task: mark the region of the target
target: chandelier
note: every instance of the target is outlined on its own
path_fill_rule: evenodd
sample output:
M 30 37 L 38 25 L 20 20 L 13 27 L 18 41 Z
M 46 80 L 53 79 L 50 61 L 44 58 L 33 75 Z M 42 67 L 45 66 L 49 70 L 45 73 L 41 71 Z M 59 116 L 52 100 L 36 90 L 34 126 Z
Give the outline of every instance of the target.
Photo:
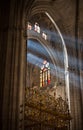
M 25 106 L 25 123 L 26 127 L 37 125 L 39 124 L 41 126 L 48 126 L 52 128 L 53 128 L 57 127 L 55 128 L 69 127 L 70 120 L 72 119 L 70 114 L 69 111 L 67 102 L 60 97 L 56 99 L 55 98 L 55 97 L 50 95 L 46 89 L 45 91 L 39 88 L 34 89 L 32 88 L 28 88 L 26 89 Z

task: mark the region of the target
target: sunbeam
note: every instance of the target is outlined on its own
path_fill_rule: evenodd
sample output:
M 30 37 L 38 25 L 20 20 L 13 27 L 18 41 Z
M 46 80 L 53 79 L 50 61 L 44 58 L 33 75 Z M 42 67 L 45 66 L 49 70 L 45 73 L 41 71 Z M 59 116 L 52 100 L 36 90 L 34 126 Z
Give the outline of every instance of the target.
M 44 55 L 48 57 L 48 53 L 47 52 L 43 46 L 37 42 L 32 40 L 28 40 L 27 43 L 27 48 L 32 51 L 35 52 L 37 52 L 39 54 Z
M 27 48 L 32 51 L 37 52 L 39 54 L 44 55 L 48 57 L 49 56 L 47 52 L 42 45 L 35 41 L 31 40 L 27 40 Z M 50 52 L 52 53 L 54 57 L 58 59 L 59 62 L 63 64 L 64 60 L 63 52 L 61 51 L 56 50 L 58 49 L 54 49 L 51 47 L 49 47 Z M 75 67 L 77 62 L 77 58 L 76 57 L 68 56 L 68 61 L 71 66 Z M 79 64 L 80 66 L 82 62 L 79 58 Z
M 32 64 L 38 66 L 40 69 L 41 67 L 41 66 L 44 60 L 30 53 L 28 53 L 27 56 L 27 61 Z
M 65 69 L 58 66 L 55 66 L 51 63 L 50 62 L 51 73 L 53 76 L 57 76 L 55 77 L 62 79 L 60 80 L 64 80 L 64 78 L 62 77 L 66 76 L 65 71 Z M 32 64 L 40 68 L 41 68 L 42 64 L 44 60 L 44 59 L 38 57 L 30 53 L 28 53 L 27 56 L 27 61 Z M 71 79 L 70 82 L 72 84 L 74 84 L 73 80 L 74 82 L 75 80 L 75 82 L 79 80 L 80 76 L 79 78 L 79 75 L 74 74 L 76 73 L 69 72 L 69 75 Z M 57 74 L 55 73 L 58 72 Z M 81 78 L 82 78 L 82 77 L 81 76 Z
M 46 38 L 55 44 L 58 43 L 58 44 L 62 43 L 62 39 L 61 41 L 60 36 L 56 29 L 55 31 L 54 31 L 46 29 L 47 28 L 40 27 L 41 31 L 40 33 L 35 32 L 34 30 L 33 34 L 34 32 L 34 36 L 41 35 L 43 32 L 44 31 L 47 35 L 48 38 Z M 62 36 L 66 44 L 66 46 L 71 47 L 74 49 L 75 49 L 75 44 L 76 40 L 78 40 L 78 41 L 80 45 L 83 41 L 82 39 L 78 39 L 74 38 L 73 36 L 69 36 L 64 34 L 62 34 Z M 29 31 L 32 32 L 32 31 L 33 30 Z M 28 31 L 28 30 L 27 29 L 27 31 Z

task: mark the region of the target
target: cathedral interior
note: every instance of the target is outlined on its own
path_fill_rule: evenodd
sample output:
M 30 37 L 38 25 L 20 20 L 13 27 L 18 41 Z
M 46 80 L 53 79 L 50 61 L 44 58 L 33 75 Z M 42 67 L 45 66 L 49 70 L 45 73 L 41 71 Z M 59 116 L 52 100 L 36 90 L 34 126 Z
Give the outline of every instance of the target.
M 83 1 L 81 0 L 3 0 L 0 4 L 0 124 L 1 130 L 83 130 Z

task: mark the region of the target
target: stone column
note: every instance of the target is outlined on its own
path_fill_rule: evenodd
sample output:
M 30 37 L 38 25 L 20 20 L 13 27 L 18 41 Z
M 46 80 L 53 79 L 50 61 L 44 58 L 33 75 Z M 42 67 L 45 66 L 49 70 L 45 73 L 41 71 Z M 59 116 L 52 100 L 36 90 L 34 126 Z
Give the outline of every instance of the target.
M 78 72 L 75 66 L 70 68 L 69 69 L 69 79 L 70 93 L 70 98 L 71 112 L 72 119 L 71 124 L 71 130 L 75 130 L 73 129 L 77 130 L 81 130 L 82 128 L 82 119 L 81 121 L 82 117 L 81 102 L 81 97 L 80 93 L 81 95 L 80 90 L 79 77 Z

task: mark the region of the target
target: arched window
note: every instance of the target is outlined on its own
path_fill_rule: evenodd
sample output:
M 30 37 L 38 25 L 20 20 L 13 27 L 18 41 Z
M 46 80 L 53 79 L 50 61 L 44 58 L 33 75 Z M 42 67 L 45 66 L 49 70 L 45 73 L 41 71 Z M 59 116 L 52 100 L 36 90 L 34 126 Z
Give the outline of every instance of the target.
M 28 22 L 27 28 L 28 30 L 32 30 L 32 26 L 30 22 Z
M 38 33 L 40 33 L 40 28 L 38 23 L 35 23 L 34 28 L 34 30 Z
M 42 33 L 42 37 L 46 40 L 47 40 L 47 34 L 43 31 Z
M 42 64 L 40 72 L 40 87 L 45 87 L 50 84 L 51 77 L 50 74 L 50 69 L 49 62 L 48 62 L 45 60 Z
M 41 35 L 43 39 L 44 38 L 46 41 L 48 37 L 46 32 L 45 31 L 41 31 L 41 29 L 38 23 L 36 21 L 33 27 L 32 24 L 29 22 L 27 22 L 27 32 L 29 30 L 33 30 Z

